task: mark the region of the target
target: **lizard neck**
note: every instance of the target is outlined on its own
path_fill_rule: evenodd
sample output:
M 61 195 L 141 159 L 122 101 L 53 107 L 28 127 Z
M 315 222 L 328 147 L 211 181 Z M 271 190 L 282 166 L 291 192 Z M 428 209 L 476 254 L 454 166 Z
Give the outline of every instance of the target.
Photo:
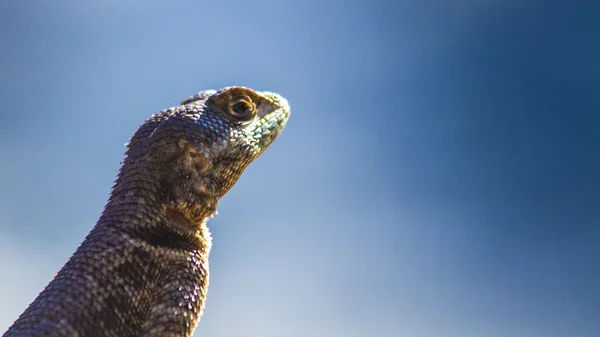
M 200 250 L 208 253 L 211 245 L 211 239 L 210 232 L 206 223 L 209 218 L 216 210 L 216 202 L 209 202 L 212 198 L 206 198 L 202 200 L 178 200 L 177 193 L 172 193 L 173 186 L 164 182 L 159 175 L 152 174 L 152 170 L 147 168 L 141 170 L 124 166 L 120 172 L 109 199 L 99 220 L 97 226 L 116 228 L 157 246 L 175 246 L 171 248 L 184 248 L 188 250 Z

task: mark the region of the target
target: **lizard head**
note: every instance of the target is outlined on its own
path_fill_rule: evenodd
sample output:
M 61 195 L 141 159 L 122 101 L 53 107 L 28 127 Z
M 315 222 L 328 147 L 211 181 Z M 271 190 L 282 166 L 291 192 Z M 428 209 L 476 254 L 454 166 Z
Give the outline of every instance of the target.
M 197 160 L 197 171 L 214 180 L 216 195 L 220 198 L 233 186 L 250 162 L 260 156 L 282 131 L 290 114 L 290 109 L 286 99 L 277 94 L 268 92 L 257 92 L 244 87 L 228 87 L 218 91 L 210 90 L 199 93 L 184 100 L 181 104 L 188 109 L 201 109 L 203 114 L 193 121 L 193 128 L 189 138 L 179 143 L 180 147 L 188 147 L 188 151 L 197 151 L 197 155 L 205 158 Z
M 156 199 L 170 209 L 176 209 L 177 213 L 194 222 L 201 220 L 215 211 L 217 201 L 229 191 L 249 164 L 264 152 L 282 131 L 290 115 L 290 108 L 286 99 L 275 93 L 254 91 L 244 87 L 228 87 L 217 91 L 213 90 L 203 91 L 184 100 L 179 106 L 165 110 L 151 117 L 137 130 L 129 143 L 125 161 L 119 177 L 126 171 L 127 166 L 143 166 L 158 184 Z

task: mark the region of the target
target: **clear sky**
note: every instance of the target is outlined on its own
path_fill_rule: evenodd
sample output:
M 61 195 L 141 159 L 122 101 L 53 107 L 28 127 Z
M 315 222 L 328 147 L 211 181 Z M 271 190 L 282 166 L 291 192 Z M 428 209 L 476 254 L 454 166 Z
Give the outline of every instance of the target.
M 289 99 L 293 113 L 283 134 L 264 155 L 252 164 L 220 205 L 218 216 L 210 222 L 214 243 L 211 259 L 211 280 L 207 308 L 195 336 L 496 337 L 597 337 L 600 323 L 600 4 L 562 1 L 377 1 L 305 0 L 299 1 L 1 0 L 0 9 L 0 223 L 0 331 L 4 331 L 71 255 L 100 215 L 131 133 L 149 116 L 200 90 L 237 85 L 278 92 Z

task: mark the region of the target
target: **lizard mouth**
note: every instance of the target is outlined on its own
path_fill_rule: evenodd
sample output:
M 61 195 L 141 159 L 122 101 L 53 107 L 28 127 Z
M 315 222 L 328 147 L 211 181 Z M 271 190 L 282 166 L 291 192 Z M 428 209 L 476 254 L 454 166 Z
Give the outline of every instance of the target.
M 249 130 L 253 137 L 263 143 L 272 142 L 283 130 L 291 113 L 291 110 L 287 99 L 277 94 L 269 92 L 257 92 L 266 100 L 258 108 L 258 120 L 250 125 L 251 129 Z

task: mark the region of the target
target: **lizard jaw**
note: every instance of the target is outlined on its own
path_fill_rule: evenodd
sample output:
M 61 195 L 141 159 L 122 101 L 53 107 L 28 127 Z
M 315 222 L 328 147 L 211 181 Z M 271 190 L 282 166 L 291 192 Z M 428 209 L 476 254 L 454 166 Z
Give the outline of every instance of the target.
M 248 130 L 253 137 L 259 141 L 261 149 L 265 149 L 283 130 L 291 113 L 290 106 L 286 98 L 278 94 L 264 91 L 256 93 L 263 97 L 268 104 L 262 104 L 259 108 L 257 115 L 258 119 L 253 123 L 249 125 L 250 130 Z

